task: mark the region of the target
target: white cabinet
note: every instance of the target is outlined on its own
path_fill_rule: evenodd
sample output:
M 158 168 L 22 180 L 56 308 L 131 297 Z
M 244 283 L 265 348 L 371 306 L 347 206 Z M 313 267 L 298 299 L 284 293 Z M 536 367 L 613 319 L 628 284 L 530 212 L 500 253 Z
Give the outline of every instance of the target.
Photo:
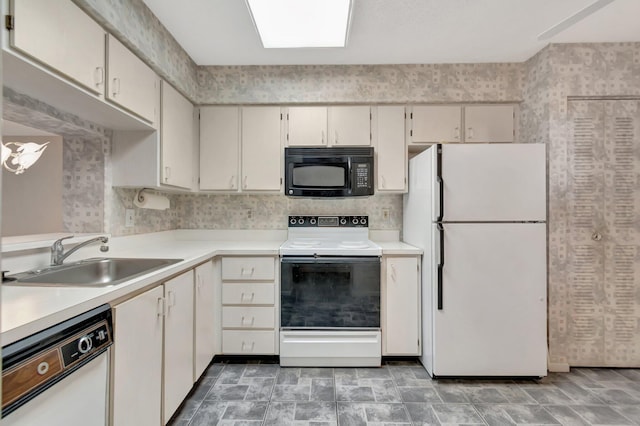
M 194 130 L 194 109 L 191 103 L 169 84 L 163 81 L 162 86 L 161 121 L 161 175 L 163 184 L 189 189 L 194 186 L 193 160 Z
M 515 118 L 513 105 L 481 105 L 477 106 L 466 106 L 464 110 L 465 114 L 465 127 L 464 132 L 465 138 L 465 142 L 512 142 L 515 140 L 514 129 L 514 124 Z
M 277 267 L 278 258 L 270 257 L 239 257 L 222 257 L 222 353 L 227 354 L 241 354 L 250 355 L 265 354 L 272 355 L 278 353 L 277 346 L 278 336 L 276 331 L 279 326 L 277 314 L 278 310 Z
M 160 285 L 114 307 L 114 337 L 112 378 L 113 400 L 112 409 L 113 425 L 158 425 L 168 421 L 190 390 L 194 382 L 194 271 L 190 270 Z
M 155 72 L 121 43 L 109 34 L 107 46 L 108 57 L 106 98 L 152 123 L 157 122 L 157 113 L 159 102 L 159 80 Z
M 15 25 L 11 33 L 11 46 L 68 77 L 92 93 L 100 95 L 104 94 L 105 70 L 105 31 L 70 0 L 53 1 L 49 0 L 15 0 L 10 3 Z
M 376 191 L 379 192 L 394 193 L 392 192 L 402 193 L 407 191 L 407 168 L 408 164 L 406 144 L 405 143 L 405 110 L 404 106 L 378 106 L 376 110 L 376 175 Z
M 330 107 L 315 106 L 311 107 L 288 107 L 287 122 L 288 127 L 287 146 L 367 146 L 371 144 L 371 108 L 367 106 L 336 106 Z
M 419 258 L 415 256 L 402 257 L 390 256 L 384 258 L 382 278 L 382 317 L 383 355 L 420 355 L 420 283 Z
M 211 260 L 195 268 L 195 284 L 194 307 L 195 311 L 194 338 L 194 380 L 198 380 L 212 360 L 215 354 L 215 329 L 220 325 L 216 323 L 215 302 L 215 289 L 214 266 Z
M 453 105 L 420 105 L 411 107 L 409 129 L 410 147 L 414 144 L 423 144 L 462 142 L 513 142 L 515 138 L 514 133 L 515 109 L 514 105 L 473 105 L 469 106 Z
M 288 131 L 287 136 L 288 142 L 288 146 L 324 146 L 328 145 L 327 130 L 327 123 L 328 113 L 326 107 L 319 107 L 314 106 L 310 107 L 289 107 L 287 113 Z
M 114 426 L 138 425 L 143 426 L 157 426 L 161 424 L 162 382 L 163 307 L 163 287 L 159 286 L 123 303 L 116 305 L 113 309 L 115 327 L 112 369 L 112 418 Z
M 242 180 L 241 185 L 243 191 L 280 192 L 282 184 L 282 172 L 281 121 L 281 112 L 280 107 L 242 107 L 242 153 L 241 158 Z
M 166 424 L 192 388 L 194 381 L 193 373 L 194 369 L 194 354 L 193 350 L 194 344 L 194 271 L 188 271 L 164 283 L 165 314 L 164 335 L 164 349 L 163 400 L 164 420 Z
M 240 129 L 240 107 L 209 106 L 200 108 L 200 190 L 218 190 L 237 191 L 239 187 L 238 183 L 239 177 Z

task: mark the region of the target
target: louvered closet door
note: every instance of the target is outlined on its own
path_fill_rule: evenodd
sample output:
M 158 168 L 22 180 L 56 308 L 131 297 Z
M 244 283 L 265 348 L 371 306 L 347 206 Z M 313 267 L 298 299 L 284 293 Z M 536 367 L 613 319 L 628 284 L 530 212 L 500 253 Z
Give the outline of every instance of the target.
M 640 289 L 638 254 L 639 235 L 638 226 L 640 192 L 637 181 L 640 168 L 638 163 L 640 112 L 639 101 L 570 101 L 569 105 L 568 184 L 568 265 L 567 274 L 569 313 L 567 324 L 569 335 L 568 354 L 570 366 L 640 366 L 640 304 L 635 296 Z
M 605 332 L 604 353 L 605 365 L 620 367 L 640 367 L 640 116 L 640 101 L 606 101 L 605 106 L 605 156 L 606 160 L 605 183 L 605 226 L 608 231 L 605 240 L 605 268 L 604 273 L 606 305 L 605 316 Z

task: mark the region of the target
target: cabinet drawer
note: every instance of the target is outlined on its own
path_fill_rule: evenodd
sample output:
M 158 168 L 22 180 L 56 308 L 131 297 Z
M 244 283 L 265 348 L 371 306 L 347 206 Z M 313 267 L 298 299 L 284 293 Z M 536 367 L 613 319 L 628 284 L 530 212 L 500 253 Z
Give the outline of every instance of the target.
M 222 308 L 223 315 L 222 323 L 224 328 L 275 328 L 275 308 L 271 307 L 232 307 L 226 306 Z
M 223 330 L 222 343 L 222 350 L 224 354 L 275 354 L 275 331 L 263 331 Z
M 223 283 L 222 292 L 222 304 L 228 304 L 257 305 L 255 304 L 266 305 L 273 305 L 275 301 L 275 287 L 273 283 Z
M 275 265 L 274 258 L 270 257 L 226 257 L 222 259 L 222 280 L 273 280 L 275 276 Z

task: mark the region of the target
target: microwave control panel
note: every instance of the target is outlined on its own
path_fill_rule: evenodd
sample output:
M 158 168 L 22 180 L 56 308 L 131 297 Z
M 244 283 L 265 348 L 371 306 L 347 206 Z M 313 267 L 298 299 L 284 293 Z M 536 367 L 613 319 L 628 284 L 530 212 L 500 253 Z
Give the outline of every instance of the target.
M 368 163 L 356 163 L 355 166 L 355 182 L 354 189 L 363 188 L 370 188 L 370 172 Z

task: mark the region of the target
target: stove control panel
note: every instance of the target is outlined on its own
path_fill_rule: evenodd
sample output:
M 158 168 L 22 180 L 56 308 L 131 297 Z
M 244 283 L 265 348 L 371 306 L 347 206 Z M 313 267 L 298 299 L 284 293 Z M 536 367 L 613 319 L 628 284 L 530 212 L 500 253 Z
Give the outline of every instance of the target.
M 296 227 L 328 227 L 339 228 L 362 227 L 368 227 L 368 216 L 289 216 L 288 225 L 289 228 Z

